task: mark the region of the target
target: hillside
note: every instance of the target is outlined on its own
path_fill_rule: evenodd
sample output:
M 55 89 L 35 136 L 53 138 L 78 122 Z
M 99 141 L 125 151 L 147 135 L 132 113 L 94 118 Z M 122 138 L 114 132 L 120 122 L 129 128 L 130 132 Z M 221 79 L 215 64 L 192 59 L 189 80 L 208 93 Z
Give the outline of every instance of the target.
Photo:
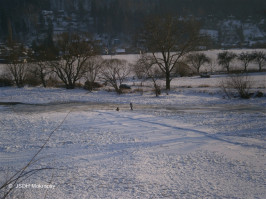
M 262 0 L 162 0 L 61 0 L 44 0 L 40 1 L 28 0 L 0 0 L 0 42 L 4 43 L 8 38 L 25 43 L 29 45 L 34 41 L 42 41 L 51 33 L 54 35 L 64 32 L 90 32 L 98 39 L 102 40 L 104 44 L 109 46 L 115 44 L 121 47 L 129 46 L 131 42 L 131 36 L 135 34 L 141 26 L 143 19 L 149 15 L 158 15 L 172 14 L 181 17 L 192 17 L 200 21 L 202 25 L 202 32 L 211 36 L 216 47 L 249 47 L 256 46 L 262 47 L 265 45 L 266 25 L 264 19 L 266 15 L 266 1 Z M 120 41 L 115 42 L 115 39 Z

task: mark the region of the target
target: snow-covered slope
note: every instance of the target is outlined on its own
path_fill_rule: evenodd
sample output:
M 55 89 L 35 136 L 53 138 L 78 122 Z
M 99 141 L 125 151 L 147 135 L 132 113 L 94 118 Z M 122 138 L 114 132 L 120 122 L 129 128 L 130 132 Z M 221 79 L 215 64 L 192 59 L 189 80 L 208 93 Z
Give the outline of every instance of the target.
M 265 127 L 261 121 L 266 115 L 262 112 L 252 112 L 248 114 L 244 111 L 236 112 L 213 110 L 211 115 L 207 112 L 198 113 L 196 109 L 191 113 L 173 112 L 159 112 L 155 109 L 146 108 L 138 109 L 134 111 L 124 108 L 118 112 L 94 105 L 88 106 L 66 105 L 60 109 L 56 107 L 47 110 L 42 106 L 38 106 L 34 109 L 19 106 L 7 107 L 1 111 L 0 119 L 1 133 L 0 151 L 1 165 L 1 184 L 6 176 L 23 165 L 38 149 L 47 137 L 48 133 L 60 123 L 70 110 L 72 110 L 62 125 L 54 134 L 40 156 L 40 161 L 33 167 L 54 167 L 55 169 L 42 172 L 24 181 L 24 184 L 52 185 L 55 189 L 36 189 L 31 187 L 19 189 L 15 189 L 12 197 L 23 198 L 159 198 L 265 198 Z M 253 131 L 262 133 L 263 138 L 242 136 L 236 132 L 245 132 L 246 128 L 244 121 L 251 118 L 249 135 L 253 135 Z M 237 130 L 233 127 L 236 122 L 240 123 Z M 227 128 L 222 128 L 228 119 Z

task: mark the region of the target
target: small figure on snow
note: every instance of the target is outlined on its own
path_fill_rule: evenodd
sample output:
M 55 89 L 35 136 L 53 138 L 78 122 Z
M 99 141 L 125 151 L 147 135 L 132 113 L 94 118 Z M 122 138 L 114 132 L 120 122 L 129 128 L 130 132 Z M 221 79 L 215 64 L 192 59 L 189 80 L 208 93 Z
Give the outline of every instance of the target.
M 119 107 L 118 108 L 117 106 L 116 111 L 119 111 Z
M 130 105 L 131 110 L 133 110 L 133 104 L 131 102 Z

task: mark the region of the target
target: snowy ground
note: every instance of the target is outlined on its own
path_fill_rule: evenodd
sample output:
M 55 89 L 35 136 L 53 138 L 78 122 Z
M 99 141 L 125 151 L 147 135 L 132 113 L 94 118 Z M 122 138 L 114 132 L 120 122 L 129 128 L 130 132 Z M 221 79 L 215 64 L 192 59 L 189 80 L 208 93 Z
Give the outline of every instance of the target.
M 56 128 L 69 113 L 64 122 L 54 134 L 45 148 L 39 156 L 40 160 L 32 168 L 52 167 L 56 169 L 41 172 L 24 181 L 24 184 L 54 185 L 55 189 L 38 189 L 30 187 L 15 190 L 11 197 L 24 198 L 200 198 L 266 198 L 266 187 L 265 183 L 266 173 L 266 146 L 265 141 L 266 137 L 266 104 L 265 97 L 246 100 L 236 99 L 229 100 L 224 98 L 216 87 L 217 80 L 193 78 L 189 80 L 185 79 L 173 80 L 174 90 L 157 98 L 151 93 L 132 93 L 117 95 L 111 92 L 101 91 L 90 93 L 80 89 L 75 90 L 34 88 L 0 88 L 0 163 L 0 185 L 11 175 L 28 161 L 46 140 L 50 132 Z M 254 89 L 259 89 L 265 92 L 265 75 L 256 75 L 253 82 L 257 84 Z M 134 112 L 129 109 L 130 101 L 134 106 Z M 116 106 L 120 108 L 119 112 L 115 111 Z M 6 102 L 15 102 L 12 106 Z M 199 86 L 207 83 L 208 87 Z M 179 83 L 184 87 L 177 87 Z M 199 82 L 208 80 L 208 83 Z

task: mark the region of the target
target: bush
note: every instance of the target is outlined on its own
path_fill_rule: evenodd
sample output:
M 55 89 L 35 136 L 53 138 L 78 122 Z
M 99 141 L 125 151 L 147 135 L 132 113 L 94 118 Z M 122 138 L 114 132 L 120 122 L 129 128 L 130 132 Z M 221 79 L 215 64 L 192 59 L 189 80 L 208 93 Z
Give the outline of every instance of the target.
M 91 91 L 94 89 L 100 88 L 104 86 L 103 85 L 97 82 L 94 82 L 86 81 L 84 85 L 84 89 Z
M 249 76 L 243 75 L 232 75 L 234 76 L 230 76 L 229 79 L 225 80 L 224 79 L 220 85 L 220 86 L 228 98 L 234 97 L 235 95 L 235 93 L 237 93 L 239 97 L 246 99 L 250 98 L 250 96 L 251 96 L 249 92 L 250 86 L 250 81 L 248 77 Z
M 250 81 L 249 81 L 247 76 L 235 76 L 233 77 L 232 77 L 230 82 L 229 82 L 231 85 L 238 93 L 241 98 L 249 98 Z
M 127 66 L 127 61 L 123 60 L 115 59 L 107 59 L 102 63 L 101 74 L 101 78 L 103 82 L 105 82 L 114 88 L 117 93 L 117 94 L 121 94 L 122 92 L 120 88 L 119 87 L 125 80 L 128 76 L 130 72 L 130 70 Z

